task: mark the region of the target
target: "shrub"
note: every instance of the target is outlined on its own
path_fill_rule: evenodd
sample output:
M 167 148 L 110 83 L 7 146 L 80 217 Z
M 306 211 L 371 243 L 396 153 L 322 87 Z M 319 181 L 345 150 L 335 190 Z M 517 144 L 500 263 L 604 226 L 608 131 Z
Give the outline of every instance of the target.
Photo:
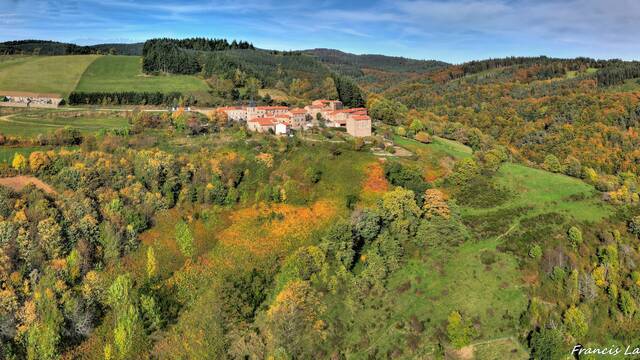
M 563 172 L 563 166 L 555 155 L 550 154 L 545 157 L 544 162 L 542 167 L 546 170 L 554 173 L 558 173 Z
M 539 244 L 535 244 L 533 245 L 532 245 L 529 251 L 529 256 L 534 259 L 540 259 L 542 255 L 542 249 Z
M 422 143 L 423 143 L 427 144 L 432 142 L 432 140 L 431 136 L 427 133 L 423 131 L 419 131 L 415 136 L 414 139 Z
M 194 241 L 193 236 L 189 227 L 182 219 L 175 225 L 175 238 L 181 252 L 185 257 L 192 257 L 195 252 Z

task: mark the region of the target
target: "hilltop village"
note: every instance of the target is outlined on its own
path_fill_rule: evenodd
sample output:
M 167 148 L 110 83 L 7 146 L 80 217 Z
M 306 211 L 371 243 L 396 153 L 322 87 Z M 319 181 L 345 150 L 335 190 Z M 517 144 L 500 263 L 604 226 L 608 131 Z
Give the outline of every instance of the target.
M 291 108 L 284 106 L 248 106 L 226 107 L 217 108 L 217 111 L 224 112 L 230 121 L 246 122 L 248 130 L 259 132 L 272 132 L 278 135 L 286 135 L 292 130 L 303 130 L 323 124 L 325 127 L 346 128 L 347 133 L 355 137 L 364 137 L 371 136 L 371 119 L 368 115 L 366 108 L 344 108 L 342 102 L 335 100 L 314 100 L 312 104 L 302 108 Z

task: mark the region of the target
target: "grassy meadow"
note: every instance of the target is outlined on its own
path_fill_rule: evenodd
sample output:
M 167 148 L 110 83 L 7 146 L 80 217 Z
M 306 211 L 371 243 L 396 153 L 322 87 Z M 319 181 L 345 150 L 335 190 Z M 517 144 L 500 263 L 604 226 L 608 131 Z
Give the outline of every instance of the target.
M 32 110 L 18 113 L 13 115 L 4 116 L 0 117 L 0 132 L 6 136 L 31 137 L 52 132 L 60 128 L 71 127 L 79 130 L 83 133 L 95 133 L 101 130 L 106 130 L 126 127 L 128 123 L 127 119 L 121 113 L 108 111 L 102 112 L 91 112 L 85 111 L 81 112 L 73 111 Z
M 124 91 L 147 92 L 171 92 L 194 93 L 205 92 L 209 89 L 205 82 L 195 76 L 185 75 L 160 75 L 156 76 L 146 75 L 142 73 L 142 58 L 138 56 L 117 56 L 104 56 L 98 59 L 89 66 L 82 76 L 75 91 L 88 92 L 119 92 Z
M 0 92 L 4 91 L 9 92 L 23 92 L 56 94 L 63 97 L 68 95 L 76 86 L 85 69 L 94 61 L 100 57 L 96 55 L 73 55 L 71 56 L 42 56 L 8 57 L 7 60 L 0 62 Z

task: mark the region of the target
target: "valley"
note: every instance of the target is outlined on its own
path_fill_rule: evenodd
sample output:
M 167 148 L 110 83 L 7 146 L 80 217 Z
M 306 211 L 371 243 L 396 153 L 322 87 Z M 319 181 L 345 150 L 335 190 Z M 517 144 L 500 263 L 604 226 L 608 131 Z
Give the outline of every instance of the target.
M 32 41 L 0 44 L 0 140 L 0 358 L 15 359 L 507 359 L 566 359 L 574 345 L 599 346 L 637 342 L 640 294 L 639 249 L 640 225 L 637 128 L 640 117 L 639 65 L 633 61 L 531 57 L 492 59 L 459 64 L 376 55 L 355 55 L 333 50 L 281 51 L 258 49 L 247 41 L 193 38 L 150 40 L 144 43 L 84 46 Z M 37 98 L 60 97 L 57 106 L 40 107 Z

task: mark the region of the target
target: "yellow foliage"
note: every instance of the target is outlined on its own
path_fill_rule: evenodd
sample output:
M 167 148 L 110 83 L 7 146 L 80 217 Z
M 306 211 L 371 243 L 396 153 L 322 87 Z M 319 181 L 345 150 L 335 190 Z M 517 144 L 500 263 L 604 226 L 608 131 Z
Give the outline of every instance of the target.
M 597 286 L 601 287 L 605 287 L 607 283 L 606 278 L 606 268 L 602 265 L 600 265 L 593 270 L 592 275 L 593 278 Z
M 38 171 L 47 165 L 50 161 L 50 160 L 46 153 L 38 151 L 33 151 L 29 156 L 29 165 L 32 172 L 36 172 Z
M 12 166 L 15 170 L 20 171 L 24 170 L 26 167 L 26 161 L 25 157 L 21 154 L 15 152 L 14 157 L 12 162 Z
M 423 209 L 425 212 L 428 219 L 434 216 L 440 216 L 446 219 L 450 218 L 450 210 L 445 200 L 445 194 L 441 191 L 437 189 L 429 189 L 425 191 L 424 201 L 424 205 Z

